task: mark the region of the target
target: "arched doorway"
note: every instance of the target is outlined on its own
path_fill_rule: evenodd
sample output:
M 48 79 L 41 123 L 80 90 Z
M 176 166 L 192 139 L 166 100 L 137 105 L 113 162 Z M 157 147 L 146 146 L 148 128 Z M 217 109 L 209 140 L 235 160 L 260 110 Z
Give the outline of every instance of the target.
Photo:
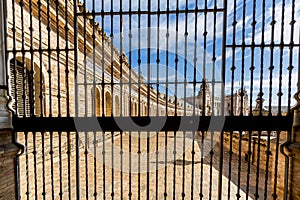
M 92 101 L 93 99 L 92 103 L 93 113 L 95 112 L 96 117 L 97 116 L 101 116 L 102 112 L 101 105 L 101 96 L 99 88 L 95 87 L 97 88 L 92 88 Z
M 115 96 L 115 102 L 114 107 L 115 111 L 114 115 L 116 116 L 120 116 L 120 104 L 119 97 L 117 96 Z

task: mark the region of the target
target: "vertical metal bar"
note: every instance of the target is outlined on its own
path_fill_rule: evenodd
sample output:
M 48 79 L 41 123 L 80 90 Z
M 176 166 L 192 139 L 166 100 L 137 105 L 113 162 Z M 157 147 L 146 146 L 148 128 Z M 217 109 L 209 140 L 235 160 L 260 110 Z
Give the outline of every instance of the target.
M 203 193 L 203 174 L 204 168 L 203 170 L 204 154 L 204 131 L 202 131 L 201 133 L 200 131 L 201 137 L 201 156 L 200 171 L 200 190 L 199 197 L 200 195 L 200 200 L 202 200 L 204 196 Z
M 193 108 L 193 116 L 195 116 L 196 103 L 196 95 L 197 77 L 196 71 L 197 67 L 197 56 L 198 38 L 198 4 L 198 0 L 196 0 L 195 3 L 195 16 L 194 33 L 194 57 L 193 62 L 194 60 L 194 64 L 193 69 L 194 67 L 193 76 L 193 104 L 192 102 Z M 175 102 L 177 106 L 177 101 L 176 102 Z M 177 87 L 177 84 L 176 82 L 176 84 Z M 193 199 L 193 194 L 192 197 Z M 175 71 L 177 72 L 177 70 Z M 175 74 L 177 75 L 177 73 Z M 177 79 L 175 80 L 177 81 Z M 177 97 L 176 99 L 177 100 Z M 196 135 L 196 132 L 195 133 Z M 194 152 L 194 149 L 193 150 Z
M 118 1 L 120 2 L 120 77 L 120 98 L 119 105 L 116 105 L 116 108 L 121 112 L 117 113 L 121 117 L 123 117 L 123 110 L 125 114 L 125 112 L 123 109 L 127 107 L 124 106 L 124 108 L 123 107 L 123 100 L 126 101 L 123 98 L 123 55 L 125 55 L 125 53 L 123 51 L 123 43 L 124 31 L 123 27 L 124 23 L 123 14 L 123 7 L 122 0 Z M 124 192 L 123 185 L 123 131 L 121 131 L 120 134 L 120 169 L 121 167 L 120 172 L 120 198 L 123 199 L 123 190 Z
M 149 116 L 150 112 L 150 93 L 151 69 L 150 62 L 151 64 L 151 50 L 150 52 L 151 44 L 151 17 L 150 13 L 151 9 L 151 0 L 148 0 L 148 4 L 147 25 L 148 29 L 147 34 L 147 113 L 145 113 L 145 116 Z M 150 134 L 148 130 L 147 133 L 147 192 L 146 199 L 149 200 L 150 196 Z
M 217 12 L 215 11 L 213 13 L 213 19 L 214 23 L 213 28 L 213 42 L 212 55 L 213 53 L 212 60 L 212 84 L 211 82 L 212 88 L 212 92 L 211 96 L 212 100 L 212 104 L 211 106 L 212 110 L 211 115 L 214 116 L 215 116 L 215 78 L 216 60 L 216 25 L 217 21 L 216 17 Z M 214 9 L 216 10 L 217 8 L 217 0 L 214 0 Z M 224 17 L 225 19 L 225 16 Z M 226 48 L 225 49 L 226 51 Z
M 65 82 L 66 86 L 66 112 L 67 117 L 70 117 L 70 99 L 69 82 L 69 34 L 68 36 L 69 28 L 69 24 L 68 7 L 68 0 L 65 0 L 65 28 L 64 26 L 65 32 L 65 51 L 66 55 L 65 70 L 65 74 L 66 78 Z M 42 105 L 41 103 L 41 107 L 43 107 Z M 42 92 L 42 87 L 41 90 Z
M 238 150 L 239 148 L 238 161 L 238 178 L 237 189 L 237 193 L 236 195 L 237 199 L 240 199 L 241 197 L 240 193 L 241 189 L 240 187 L 241 183 L 241 162 L 242 156 L 241 158 L 242 151 L 241 153 L 242 149 L 242 133 L 243 132 L 239 131 L 239 146 Z
M 244 85 L 245 67 L 245 35 L 246 27 L 245 29 L 246 17 L 246 0 L 244 0 L 243 3 L 242 23 L 242 57 L 241 76 L 241 86 L 240 91 L 238 91 L 237 95 L 243 94 L 244 90 Z M 241 153 L 242 147 L 241 149 L 242 141 L 242 134 L 240 130 L 239 132 L 239 150 L 238 174 L 237 195 L 236 193 L 237 198 L 238 200 L 241 196 L 240 193 L 241 187 L 240 189 L 241 167 Z M 243 104 L 244 100 L 243 95 L 241 95 L 240 101 L 241 99 L 240 106 L 240 113 L 236 113 L 240 116 L 243 116 L 243 110 L 244 108 Z
M 44 134 L 46 133 L 42 132 L 41 131 L 42 143 L 42 175 L 43 179 L 42 177 L 43 187 L 42 185 L 43 189 L 42 196 L 43 196 L 43 200 L 47 199 L 46 198 L 46 185 L 45 181 L 46 177 L 45 173 L 46 175 L 45 168 L 45 142 L 44 137 L 45 139 L 44 135 L 45 136 Z
M 88 141 L 89 138 L 88 137 L 89 133 L 88 132 L 84 132 L 85 136 L 84 143 L 85 141 L 84 145 L 84 149 L 85 161 L 85 187 L 86 185 L 85 190 L 86 190 L 85 193 L 86 194 L 85 198 L 88 199 L 89 197 L 89 183 L 88 179 L 89 175 L 88 158 L 88 144 L 89 146 Z
M 30 198 L 30 183 L 29 179 L 30 181 L 29 176 L 29 165 L 28 146 L 29 148 L 28 141 L 28 132 L 26 132 L 24 133 L 25 137 L 25 143 L 26 151 L 25 149 L 26 155 L 25 153 L 26 165 L 26 192 L 27 200 L 31 199 Z
M 231 181 L 232 165 L 232 159 L 233 151 L 232 153 L 233 147 L 233 131 L 230 131 L 230 139 L 229 144 L 230 142 L 229 153 L 229 161 L 228 176 L 228 200 L 230 200 L 231 196 L 230 197 L 231 191 Z M 231 117 L 232 115 L 234 113 L 231 113 Z M 225 134 L 223 133 L 225 132 L 221 133 L 221 134 Z
M 25 118 L 27 115 L 27 108 L 26 110 L 27 105 L 26 101 L 27 97 L 27 90 L 26 85 L 28 84 L 27 81 L 27 66 L 25 62 L 25 41 L 24 24 L 24 1 L 22 0 L 20 1 L 21 13 L 21 20 L 22 40 L 21 44 L 22 58 L 22 75 L 23 81 L 22 79 L 23 89 L 22 87 L 23 92 L 22 96 L 23 104 L 23 117 Z
M 291 84 L 293 68 L 294 68 L 293 63 L 293 53 L 294 35 L 295 19 L 295 0 L 293 0 L 292 3 L 292 18 L 290 22 L 291 29 L 290 32 L 290 42 L 289 63 L 289 67 L 287 69 L 289 70 L 289 74 L 288 91 L 288 112 L 286 113 L 290 114 L 291 108 L 290 109 L 291 99 Z
M 129 59 L 129 85 L 128 83 L 129 89 L 129 114 L 130 118 L 133 114 L 132 111 L 133 108 L 132 103 L 132 97 L 131 99 L 132 91 L 132 81 L 131 83 L 132 77 L 132 70 L 130 66 L 132 62 L 132 31 L 132 16 L 131 12 L 132 6 L 132 0 L 129 0 L 129 40 L 129 56 L 128 61 Z M 133 199 L 132 198 L 132 172 L 131 174 L 132 166 L 132 153 L 131 155 L 132 149 L 132 136 L 130 131 L 129 136 L 129 153 L 130 151 L 129 158 L 129 194 L 128 192 L 129 200 Z
M 142 116 L 141 115 L 141 0 L 138 0 L 138 61 L 137 59 L 138 65 L 138 117 Z M 140 138 L 139 141 L 140 143 Z
M 184 45 L 185 43 L 184 52 L 184 108 L 183 115 L 186 116 L 187 114 L 187 74 L 187 48 L 188 30 L 188 10 L 189 0 L 186 0 L 185 9 L 185 32 L 184 34 L 185 38 Z M 183 159 L 182 184 L 182 199 L 186 198 L 185 197 L 185 160 L 186 142 L 186 131 L 183 131 Z
M 178 81 L 178 46 L 179 46 L 178 42 L 178 38 L 179 24 L 178 26 L 179 21 L 178 16 L 179 18 L 179 11 L 178 13 L 179 7 L 179 0 L 176 0 L 176 29 L 176 33 L 175 55 L 175 95 L 175 116 L 177 116 L 177 99 Z M 176 198 L 176 157 L 177 151 L 176 153 L 177 148 L 176 146 L 177 140 L 176 142 L 177 138 L 176 137 L 177 133 L 178 132 L 174 131 L 174 142 L 173 159 L 174 159 L 173 164 L 173 200 L 177 199 Z
M 75 96 L 74 98 L 75 102 L 75 117 L 78 117 L 79 106 L 78 91 L 78 76 L 77 78 L 78 72 L 78 47 L 78 25 L 77 16 L 77 1 L 73 1 L 74 17 L 75 15 L 74 20 L 74 68 Z M 76 158 L 76 199 L 79 200 L 80 198 L 80 143 L 79 134 L 77 131 L 75 134 Z
M 59 148 L 59 196 L 60 200 L 64 199 L 63 198 L 63 173 L 62 158 L 62 132 L 58 132 L 58 136 Z
M 269 69 L 270 73 L 270 81 L 269 85 L 270 89 L 269 94 L 269 116 L 273 115 L 272 114 L 272 108 L 271 110 L 272 102 L 272 90 L 273 76 L 273 72 L 274 68 L 275 68 L 273 64 L 274 62 L 274 43 L 275 25 L 276 21 L 275 20 L 275 0 L 273 0 L 272 3 L 272 20 L 270 24 L 272 26 L 271 29 L 271 37 L 270 54 L 270 65 Z
M 88 113 L 88 104 L 87 85 L 87 61 L 88 63 L 87 58 L 87 23 L 88 23 L 87 20 L 88 15 L 86 14 L 89 12 L 86 8 L 86 0 L 84 0 L 84 8 L 83 13 L 84 11 L 83 18 L 83 24 L 84 22 L 83 29 L 83 39 L 84 51 L 83 49 L 84 57 L 84 64 L 83 68 L 84 72 L 84 78 L 83 82 L 84 86 L 84 100 L 85 104 L 84 109 L 84 117 L 87 117 Z
M 106 101 L 105 98 L 105 76 L 105 47 L 104 49 L 105 41 L 104 24 L 105 20 L 104 17 L 104 0 L 102 0 L 101 3 L 101 21 L 102 29 L 101 33 L 102 57 L 102 97 L 102 116 L 106 116 L 105 110 L 105 106 L 104 102 Z M 103 197 L 101 197 L 105 200 L 106 198 L 106 182 L 105 184 L 106 176 L 106 167 L 104 162 L 103 162 L 102 166 L 103 170 L 102 177 L 103 193 Z M 105 132 L 102 132 L 102 143 L 103 141 L 102 153 L 103 161 L 106 161 L 105 160 L 105 138 Z
M 50 163 L 51 179 L 51 190 L 52 198 L 53 200 L 55 196 L 54 185 L 54 168 L 53 153 L 54 155 L 53 148 L 53 133 L 51 130 L 50 135 L 50 152 L 49 150 L 50 158 Z
M 284 18 L 285 6 L 285 0 L 282 0 L 281 17 L 281 32 L 280 47 L 280 55 L 279 72 L 279 91 L 277 95 L 278 95 L 278 115 L 281 116 L 282 114 L 282 109 L 281 105 L 282 101 L 282 94 L 283 96 L 282 89 L 282 82 L 283 64 L 283 58 L 284 40 L 284 28 L 285 22 L 284 24 L 285 16 Z
M 88 115 L 88 91 L 87 87 L 88 83 L 87 67 L 87 62 L 89 62 L 87 55 L 88 51 L 87 53 L 87 25 L 89 22 L 87 21 L 88 15 L 87 15 L 89 11 L 86 8 L 87 2 L 88 1 L 84 0 L 84 8 L 83 13 L 84 11 L 83 19 L 84 26 L 83 24 L 83 34 L 84 56 L 84 67 L 83 65 L 84 71 L 84 100 L 85 104 L 84 111 L 84 117 L 87 117 Z M 88 147 L 87 138 L 88 132 L 84 132 L 81 134 L 84 134 L 84 146 L 85 174 L 85 198 L 88 199 L 88 193 L 89 189 L 88 180 L 88 154 L 87 145 Z M 79 197 L 83 199 L 83 195 Z
M 266 166 L 265 170 L 266 168 L 265 172 L 266 170 L 265 179 L 264 195 L 264 198 L 265 200 L 268 199 L 268 189 L 269 185 L 268 187 L 269 171 L 269 162 L 271 153 L 270 148 L 270 140 L 271 140 L 270 136 L 271 132 L 269 131 L 268 130 L 267 143 L 267 149 L 265 153 L 266 153 Z
M 195 136 L 196 132 L 192 132 L 192 153 L 191 151 L 192 155 L 192 167 L 191 182 L 191 199 L 195 198 L 194 197 L 194 171 L 195 165 L 194 167 L 195 161 Z M 193 105 L 195 105 L 194 103 Z
M 40 117 L 43 117 L 43 111 L 44 113 L 43 104 L 43 84 L 44 86 L 43 77 L 43 61 L 42 36 L 42 22 L 41 7 L 42 5 L 40 0 L 38 2 L 38 9 L 39 27 L 39 63 L 40 67 L 39 72 L 39 79 L 40 83 L 39 94 L 38 99 L 36 95 L 35 98 L 37 102 L 39 99 L 40 106 L 40 113 L 37 113 L 35 114 L 40 115 Z M 34 76 L 32 76 L 32 84 L 34 84 Z M 31 70 L 34 69 L 34 66 L 31 65 Z M 32 95 L 34 95 L 34 92 L 32 92 Z M 31 53 L 32 55 L 32 52 Z
M 51 26 L 50 9 L 50 0 L 47 0 L 47 20 L 48 18 L 47 24 L 48 40 L 47 44 L 48 48 L 48 74 L 49 80 L 48 78 L 49 86 L 49 105 L 49 116 L 47 117 L 52 117 L 52 72 L 51 67 L 52 69 L 51 58 L 52 60 L 51 55 L 52 51 L 51 50 Z M 76 19 L 76 16 L 75 17 Z
M 208 35 L 207 28 L 207 14 L 208 4 L 207 0 L 205 0 L 204 3 L 204 20 L 203 25 L 204 23 L 203 42 L 203 69 L 202 86 L 202 116 L 205 116 L 206 114 L 206 59 L 207 41 L 207 33 Z M 200 200 L 204 199 L 203 198 L 203 170 L 204 170 L 203 166 L 204 156 L 203 158 L 204 149 L 203 145 L 204 139 L 204 132 L 202 132 L 201 135 L 202 135 L 201 146 L 201 156 L 200 183 Z
M 253 83 L 255 66 L 254 65 L 254 60 L 255 46 L 254 48 L 255 43 L 255 39 L 256 21 L 256 0 L 254 0 L 253 4 L 252 13 L 253 20 L 251 26 L 252 24 L 252 37 L 251 56 L 251 65 L 249 69 L 251 71 L 250 80 L 250 114 L 248 115 L 252 116 L 253 115 L 252 111 L 253 91 Z M 247 175 L 246 194 L 246 199 L 248 200 L 249 193 L 250 175 L 251 170 L 250 172 L 251 164 L 250 166 L 251 158 L 251 152 L 252 136 L 252 132 L 248 132 L 248 151 L 247 156 L 248 154 L 247 167 Z
M 110 24 L 111 32 L 110 36 L 111 42 L 111 53 L 110 51 L 111 56 L 110 65 L 111 69 L 110 73 L 111 80 L 110 84 L 111 94 L 111 116 L 115 115 L 114 114 L 114 108 L 115 110 L 114 101 L 114 60 L 114 20 L 113 9 L 114 7 L 113 0 L 111 0 L 111 14 L 110 18 L 111 26 Z M 114 144 L 114 131 L 112 131 L 111 134 L 111 143 L 112 141 L 111 154 L 112 159 L 111 163 L 112 167 L 111 168 L 112 172 L 111 177 L 112 175 L 111 184 L 111 199 L 113 200 L 114 198 L 114 152 L 113 148 Z
M 67 152 L 66 152 L 68 159 L 67 157 L 68 161 L 68 196 L 70 200 L 71 198 L 71 171 L 72 173 L 71 168 L 71 146 L 70 141 L 71 143 L 70 137 L 70 133 L 68 130 L 67 135 Z
M 203 89 L 202 98 L 203 96 L 202 103 L 202 116 L 205 116 L 207 111 L 206 110 L 206 62 L 207 40 L 207 33 L 208 35 L 207 28 L 207 14 L 208 4 L 207 0 L 205 0 L 204 5 L 205 3 L 204 8 L 205 12 L 204 13 L 204 23 L 203 44 L 203 50 L 204 48 L 203 57 L 203 72 L 202 87 L 203 85 L 202 91 Z
M 56 39 L 56 45 L 57 63 L 57 91 L 58 109 L 58 117 L 61 117 L 61 91 L 60 86 L 61 86 L 60 69 L 60 33 L 59 16 L 59 11 L 60 7 L 59 4 L 59 0 L 55 1 L 56 5 Z
M 209 167 L 210 165 L 209 170 L 209 198 L 208 196 L 209 200 L 213 199 L 212 198 L 212 187 L 213 177 L 211 176 L 213 176 L 212 172 L 213 174 L 212 168 L 213 170 L 213 158 L 214 154 L 213 145 L 213 132 L 210 132 L 210 158 Z
M 226 71 L 225 73 L 226 65 L 226 50 L 227 34 L 226 29 L 227 31 L 227 0 L 224 0 L 223 3 L 224 8 L 223 17 L 223 27 L 222 50 L 222 76 L 221 95 L 221 116 L 224 116 L 225 104 L 225 83 L 226 77 L 225 78 Z M 222 194 L 221 190 L 222 186 L 223 162 L 223 146 L 224 136 L 224 132 L 221 132 L 220 139 L 220 152 L 219 171 L 219 178 L 218 182 L 219 186 L 218 198 L 221 199 L 222 199 Z
M 15 116 L 18 116 L 19 107 L 18 104 L 19 103 L 18 99 L 17 80 L 17 68 L 16 51 L 16 17 L 15 10 L 16 12 L 15 5 L 15 0 L 12 0 L 12 10 L 13 28 L 12 27 L 13 35 L 13 71 L 13 76 L 14 80 L 13 80 L 15 88 L 14 88 L 15 110 Z M 5 2 L 4 0 L 3 2 Z
M 33 116 L 39 113 L 35 113 L 35 103 L 34 86 L 34 82 L 35 84 L 34 77 L 34 66 L 33 61 L 34 57 L 33 46 L 33 19 L 32 4 L 32 0 L 29 1 L 30 5 L 29 7 L 30 17 L 30 52 L 31 59 L 30 62 L 31 66 L 30 67 L 30 75 L 32 79 L 32 83 L 30 84 L 29 85 L 29 90 L 32 91 L 30 97 L 29 95 L 30 105 L 30 116 Z
M 167 19 L 166 26 L 167 30 L 166 37 L 166 82 L 165 86 L 166 90 L 166 101 L 165 116 L 168 116 L 168 76 L 169 58 L 169 32 L 170 18 L 169 14 L 170 8 L 170 0 L 167 0 Z M 167 198 L 167 180 L 168 182 L 167 175 L 167 159 L 168 153 L 167 155 L 167 151 L 165 148 L 165 161 L 164 178 L 164 200 L 168 199 Z M 165 145 L 166 147 L 168 143 L 167 132 L 168 131 L 165 131 Z
M 34 162 L 34 178 L 35 184 L 34 182 L 35 187 L 34 192 L 35 190 L 35 197 L 37 200 L 38 196 L 38 187 L 37 172 L 37 158 L 36 153 L 37 155 L 36 144 L 36 132 L 33 132 L 33 150 L 32 154 L 33 152 Z
M 250 180 L 251 164 L 251 155 L 255 152 L 251 152 L 251 147 L 252 141 L 254 142 L 256 142 L 252 140 L 252 131 L 249 131 L 248 134 L 248 150 L 247 154 L 248 152 L 247 168 L 247 179 L 246 183 L 247 181 L 246 188 L 246 200 L 248 200 L 249 196 L 249 192 Z M 252 111 L 253 110 L 249 111 L 252 112 Z M 253 146 L 254 148 L 254 145 Z
M 236 27 L 237 23 L 236 19 L 237 15 L 236 5 L 237 7 L 236 1 L 234 1 L 233 14 L 233 21 L 232 25 L 233 29 L 232 42 L 232 64 L 231 69 L 232 73 L 231 78 L 231 89 L 230 106 L 230 110 L 229 115 L 232 116 L 234 115 L 233 99 L 234 93 L 234 89 L 235 71 L 236 67 L 235 66 L 236 50 L 235 46 L 236 42 Z M 232 159 L 233 151 L 232 153 L 233 145 L 233 131 L 230 131 L 230 138 L 229 157 L 229 163 L 228 182 L 228 200 L 230 200 L 231 196 L 230 197 L 231 189 L 231 182 L 232 164 Z M 225 9 L 227 9 L 225 5 L 224 4 Z M 222 100 L 225 101 L 225 99 Z M 223 134 L 225 133 L 220 133 Z
M 275 200 L 277 199 L 277 182 L 278 168 L 278 164 L 279 148 L 280 132 L 278 131 L 276 131 L 276 137 L 277 135 L 276 142 L 275 157 L 274 175 L 274 185 L 273 189 L 274 193 L 272 194 L 272 198 Z
M 156 117 L 160 116 L 159 115 L 159 78 L 160 52 L 160 21 L 161 17 L 160 12 L 160 5 L 161 1 L 159 0 L 158 1 L 158 5 L 157 26 L 157 42 L 156 47 L 157 45 L 156 60 Z M 158 199 L 159 189 L 159 182 L 158 178 L 159 174 L 158 168 L 159 144 L 159 136 L 160 132 L 156 132 L 156 165 L 155 184 L 155 198 L 156 200 Z

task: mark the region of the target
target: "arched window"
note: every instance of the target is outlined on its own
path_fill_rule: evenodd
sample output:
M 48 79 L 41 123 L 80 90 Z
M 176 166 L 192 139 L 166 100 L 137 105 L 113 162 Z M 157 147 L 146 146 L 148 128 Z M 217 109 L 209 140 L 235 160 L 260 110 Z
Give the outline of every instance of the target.
M 102 104 L 101 103 L 101 95 L 99 90 L 96 86 L 96 88 L 92 88 L 92 101 L 93 99 L 92 104 L 93 112 L 94 114 L 94 111 L 96 116 L 100 116 L 102 115 L 101 108 Z M 95 92 L 95 96 L 94 94 Z
M 13 107 L 16 112 L 15 114 L 19 116 L 40 116 L 44 114 L 45 108 L 45 92 L 44 79 L 43 75 L 41 76 L 39 68 L 35 64 L 33 68 L 29 67 L 28 60 L 24 63 L 14 59 L 10 60 L 10 77 L 11 95 L 15 102 L 14 101 Z
M 111 96 L 109 92 L 106 92 L 105 97 L 105 107 L 106 109 L 105 116 L 111 116 L 112 112 L 112 111 Z

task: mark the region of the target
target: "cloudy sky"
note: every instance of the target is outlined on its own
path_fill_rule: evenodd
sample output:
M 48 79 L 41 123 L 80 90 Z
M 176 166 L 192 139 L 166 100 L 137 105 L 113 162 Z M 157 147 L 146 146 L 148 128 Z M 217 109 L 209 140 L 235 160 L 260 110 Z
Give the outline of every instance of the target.
M 95 18 L 108 35 L 114 34 L 113 43 L 121 49 L 120 44 L 121 38 L 123 43 L 123 50 L 131 60 L 131 64 L 134 69 L 141 72 L 144 77 L 148 77 L 150 71 L 149 81 L 153 82 L 160 81 L 162 92 L 165 86 L 163 82 L 167 80 L 170 82 L 175 81 L 175 76 L 179 82 L 184 80 L 191 81 L 200 81 L 205 76 L 210 82 L 213 78 L 217 81 L 221 81 L 222 68 L 223 12 L 205 14 L 200 12 L 186 14 L 155 15 L 151 15 L 149 24 L 147 14 L 139 16 L 135 15 L 123 15 L 123 21 L 118 14 L 112 18 L 108 15 L 104 17 L 104 24 L 100 15 Z M 226 74 L 225 87 L 226 94 L 231 94 L 231 83 L 234 82 L 234 91 L 244 86 L 248 92 L 253 81 L 253 96 L 254 100 L 261 89 L 264 93 L 264 98 L 268 101 L 271 92 L 272 104 L 277 106 L 279 98 L 277 94 L 281 85 L 282 97 L 282 104 L 287 106 L 288 102 L 289 69 L 290 64 L 294 66 L 291 76 L 291 96 L 296 92 L 298 65 L 298 56 L 299 46 L 292 49 L 286 47 L 282 50 L 278 47 L 274 47 L 272 60 L 270 47 L 262 48 L 258 47 L 253 51 L 249 48 L 245 48 L 244 53 L 241 47 L 233 49 L 228 47 L 226 51 Z M 234 43 L 238 45 L 244 44 L 251 45 L 253 40 L 256 45 L 265 44 L 271 44 L 273 38 L 275 44 L 279 44 L 283 41 L 286 44 L 294 43 L 299 45 L 300 19 L 300 2 L 296 0 L 286 0 L 283 10 L 282 0 L 275 0 L 275 6 L 270 0 L 257 0 L 254 6 L 255 0 L 228 0 L 227 11 L 227 35 L 226 44 L 230 46 Z M 86 0 L 86 6 L 90 11 L 94 8 L 96 12 L 106 11 L 123 12 L 129 11 L 130 6 L 132 11 L 143 10 L 148 11 L 148 0 L 111 0 L 95 0 L 93 5 L 92 0 Z M 151 5 L 151 11 L 165 11 L 169 6 L 169 10 L 183 10 L 187 8 L 193 10 L 197 5 L 199 9 L 205 9 L 205 0 L 162 0 L 149 0 Z M 185 91 L 184 86 L 179 84 L 177 88 L 177 96 L 189 95 L 193 95 L 194 88 L 193 84 L 188 84 Z M 224 9 L 223 0 L 207 0 L 207 6 L 210 10 L 215 6 L 220 9 Z M 272 83 L 270 81 L 270 71 L 271 59 L 274 67 Z M 215 96 L 220 96 L 220 84 L 215 84 Z M 176 91 L 175 86 L 171 84 L 169 88 L 170 95 Z M 231 68 L 234 64 L 235 68 L 233 80 Z M 252 81 L 250 67 L 254 65 Z M 276 22 L 273 29 L 271 23 L 274 19 Z M 205 42 L 203 34 L 206 30 L 207 34 Z M 232 23 L 236 20 L 235 32 Z M 293 25 L 289 22 L 293 19 L 296 21 Z M 212 60 L 214 56 L 216 60 L 214 64 Z M 255 26 L 250 25 L 256 20 Z M 131 31 L 132 38 L 128 37 Z M 148 51 L 151 55 L 148 60 Z M 200 87 L 198 83 L 196 90 Z M 159 58 L 159 65 L 156 63 Z M 270 91 L 270 84 L 273 85 Z M 244 70 L 244 76 L 241 75 Z

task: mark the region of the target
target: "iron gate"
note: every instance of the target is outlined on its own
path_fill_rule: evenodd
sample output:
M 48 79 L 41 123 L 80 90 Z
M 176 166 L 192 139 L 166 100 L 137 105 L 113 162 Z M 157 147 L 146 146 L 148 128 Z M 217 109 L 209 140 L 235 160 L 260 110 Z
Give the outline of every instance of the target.
M 16 141 L 24 145 L 25 151 L 18 159 L 18 190 L 17 199 L 66 199 L 180 199 L 287 199 L 289 159 L 279 150 L 284 142 L 289 141 L 292 124 L 291 107 L 292 103 L 291 94 L 295 93 L 296 79 L 294 66 L 299 63 L 299 22 L 294 21 L 299 15 L 299 4 L 295 0 L 251 1 L 203 0 L 169 1 L 123 1 L 86 0 L 82 2 L 66 0 L 8 0 L 3 2 L 6 8 L 6 43 L 7 73 L 11 102 L 9 107 L 13 112 L 13 123 Z M 266 99 L 267 107 L 263 106 Z

